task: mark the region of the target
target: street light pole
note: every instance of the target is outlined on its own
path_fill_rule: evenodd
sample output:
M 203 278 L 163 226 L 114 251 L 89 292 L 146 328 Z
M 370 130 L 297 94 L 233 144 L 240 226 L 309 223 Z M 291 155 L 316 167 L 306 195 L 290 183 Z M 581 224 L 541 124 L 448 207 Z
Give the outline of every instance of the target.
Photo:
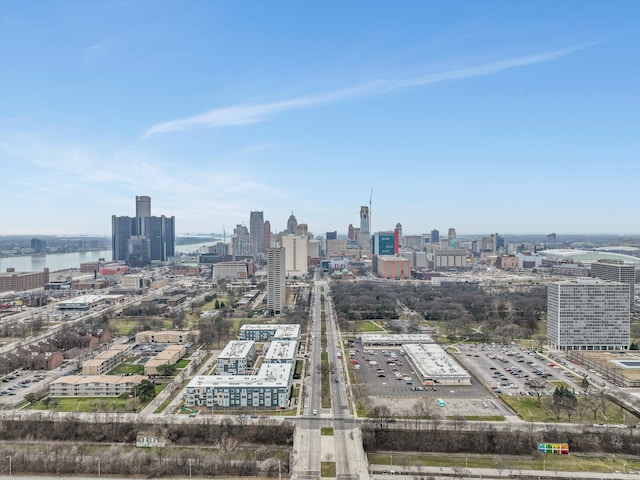
M 9 476 L 12 476 L 12 456 L 5 457 L 9 459 Z
M 188 459 L 189 469 L 189 477 L 191 480 L 192 476 L 192 459 L 190 458 Z
M 96 462 L 97 460 L 98 468 L 98 475 L 100 478 L 101 474 L 101 470 L 100 459 L 99 457 L 95 457 Z

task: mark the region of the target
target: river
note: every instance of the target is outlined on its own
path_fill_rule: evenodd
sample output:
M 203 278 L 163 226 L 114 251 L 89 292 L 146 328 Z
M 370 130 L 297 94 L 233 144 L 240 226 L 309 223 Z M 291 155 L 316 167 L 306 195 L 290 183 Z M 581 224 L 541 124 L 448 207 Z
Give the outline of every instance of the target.
M 111 261 L 112 258 L 111 249 L 106 250 L 101 250 L 85 252 L 66 253 L 9 257 L 0 258 L 0 272 L 6 272 L 8 268 L 14 268 L 18 272 L 33 272 L 42 271 L 48 267 L 51 272 L 70 269 L 78 269 L 81 263 L 93 262 L 103 258 L 107 261 Z M 196 252 L 200 247 L 216 245 L 216 241 L 184 245 L 175 245 L 176 253 L 189 253 Z

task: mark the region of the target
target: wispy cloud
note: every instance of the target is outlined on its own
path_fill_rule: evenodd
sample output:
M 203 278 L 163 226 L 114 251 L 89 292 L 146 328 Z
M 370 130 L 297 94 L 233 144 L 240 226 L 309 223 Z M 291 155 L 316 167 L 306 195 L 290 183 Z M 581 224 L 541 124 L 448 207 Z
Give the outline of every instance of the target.
M 372 81 L 353 87 L 320 94 L 269 103 L 243 104 L 215 109 L 193 116 L 157 124 L 146 129 L 143 135 L 145 138 L 153 135 L 205 127 L 210 128 L 253 124 L 263 122 L 282 112 L 322 105 L 360 97 L 386 94 L 403 88 L 425 86 L 442 82 L 466 79 L 495 73 L 514 68 L 551 61 L 592 45 L 588 44 L 533 55 L 492 62 L 472 67 L 452 70 L 404 79 Z

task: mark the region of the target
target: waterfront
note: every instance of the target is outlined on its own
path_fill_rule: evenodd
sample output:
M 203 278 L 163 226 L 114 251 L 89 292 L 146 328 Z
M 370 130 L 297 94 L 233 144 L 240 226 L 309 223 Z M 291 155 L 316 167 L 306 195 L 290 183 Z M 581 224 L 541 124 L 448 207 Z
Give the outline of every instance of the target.
M 98 261 L 101 257 L 108 261 L 112 259 L 111 249 L 93 251 L 55 254 L 37 255 L 21 256 L 0 258 L 0 272 L 6 272 L 8 268 L 14 268 L 18 272 L 30 272 L 43 271 L 46 267 L 52 272 L 71 269 L 78 269 L 81 263 Z M 182 245 L 176 245 L 176 252 L 182 254 L 194 252 L 204 246 L 211 246 L 217 242 L 210 242 Z

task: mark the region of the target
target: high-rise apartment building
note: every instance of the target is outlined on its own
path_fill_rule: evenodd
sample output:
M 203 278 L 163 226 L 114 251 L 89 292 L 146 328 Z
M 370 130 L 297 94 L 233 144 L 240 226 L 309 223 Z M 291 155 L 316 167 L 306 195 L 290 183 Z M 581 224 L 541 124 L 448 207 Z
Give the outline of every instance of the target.
M 254 237 L 251 236 L 247 227 L 238 223 L 234 229 L 231 243 L 232 245 L 232 252 L 234 259 L 241 258 L 253 258 L 254 246 L 253 248 L 254 241 Z
M 562 350 L 622 350 L 630 348 L 630 304 L 629 299 L 631 288 L 625 283 L 586 278 L 578 278 L 570 280 L 554 282 L 547 286 L 547 328 L 548 342 L 555 348 Z
M 305 276 L 308 272 L 308 259 L 309 255 L 308 240 L 308 236 L 286 235 L 281 235 L 281 245 L 285 250 L 285 267 L 286 275 L 290 277 L 298 276 L 296 277 Z
M 256 258 L 261 254 L 265 252 L 264 231 L 264 216 L 262 211 L 251 211 L 250 214 L 250 223 L 249 227 L 250 235 L 254 238 L 255 250 L 254 255 Z
M 349 224 L 348 228 L 348 232 L 347 236 L 348 240 L 356 240 L 356 235 L 355 230 L 352 224 Z
M 600 260 L 591 264 L 591 276 L 599 279 L 621 282 L 630 285 L 631 290 L 630 301 L 630 307 L 632 311 L 634 310 L 635 296 L 635 284 L 636 278 L 635 269 L 635 265 L 617 260 Z
M 279 314 L 286 308 L 286 281 L 285 258 L 285 250 L 282 246 L 277 248 L 270 248 L 266 250 L 267 264 L 267 308 L 273 314 Z

